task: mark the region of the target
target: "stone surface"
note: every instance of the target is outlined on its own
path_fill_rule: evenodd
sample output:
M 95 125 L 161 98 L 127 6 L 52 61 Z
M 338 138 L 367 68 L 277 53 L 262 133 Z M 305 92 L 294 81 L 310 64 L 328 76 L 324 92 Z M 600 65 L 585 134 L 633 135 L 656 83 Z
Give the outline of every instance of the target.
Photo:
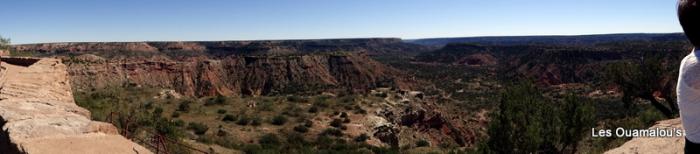
M 684 137 L 665 137 L 653 138 L 649 137 L 647 138 L 635 138 L 627 142 L 621 146 L 617 148 L 604 152 L 607 154 L 632 154 L 643 153 L 666 154 L 681 154 L 685 152 L 683 151 L 685 142 Z M 656 122 L 658 123 L 650 128 L 676 128 L 680 129 L 682 126 L 680 118 L 673 119 Z
M 31 63 L 25 63 L 31 65 L 17 65 L 4 62 L 0 63 L 0 125 L 3 129 L 0 133 L 0 153 L 152 153 L 143 147 L 119 135 L 116 127 L 110 124 L 90 120 L 90 112 L 78 106 L 74 102 L 66 68 L 60 60 L 47 58 Z M 27 59 L 19 59 L 21 63 Z

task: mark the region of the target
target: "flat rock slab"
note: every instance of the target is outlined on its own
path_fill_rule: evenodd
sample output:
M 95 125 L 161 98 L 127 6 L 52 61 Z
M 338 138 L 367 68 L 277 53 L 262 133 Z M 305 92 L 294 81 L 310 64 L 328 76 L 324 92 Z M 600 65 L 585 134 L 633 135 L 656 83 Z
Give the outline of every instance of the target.
M 621 146 L 617 148 L 604 152 L 607 154 L 635 154 L 642 153 L 665 154 L 683 154 L 685 140 L 683 136 L 676 137 L 655 137 L 635 138 L 627 142 Z M 682 126 L 680 118 L 673 119 L 656 122 L 658 123 L 650 128 L 677 128 L 681 130 Z
M 22 144 L 25 152 L 32 154 L 32 153 L 43 154 L 82 154 L 80 153 L 89 154 L 127 154 L 131 153 L 142 154 L 152 153 L 140 145 L 139 145 L 130 141 L 119 135 L 115 135 L 99 133 L 89 133 L 91 134 L 76 135 L 72 136 L 44 138 L 39 138 L 28 140 L 26 144 Z
M 76 105 L 74 101 L 66 67 L 60 60 L 44 58 L 28 65 L 17 65 L 0 61 L 0 126 L 2 130 L 0 134 L 0 153 L 61 154 L 99 153 L 104 154 L 117 153 L 121 154 L 128 153 L 135 153 L 142 154 L 151 152 L 147 149 L 119 135 L 116 127 L 110 124 L 91 120 L 89 111 Z

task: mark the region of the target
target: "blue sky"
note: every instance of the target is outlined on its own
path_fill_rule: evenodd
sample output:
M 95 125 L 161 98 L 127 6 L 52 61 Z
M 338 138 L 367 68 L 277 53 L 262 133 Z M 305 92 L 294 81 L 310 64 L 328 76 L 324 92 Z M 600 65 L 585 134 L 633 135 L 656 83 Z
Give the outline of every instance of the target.
M 381 37 L 398 37 L 406 39 L 441 37 L 483 36 L 526 35 L 564 35 L 643 32 L 648 33 L 681 31 L 675 12 L 676 0 L 249 0 L 245 1 L 225 0 L 58 0 L 15 0 L 4 1 L 0 7 L 0 35 L 11 38 L 14 44 L 25 43 L 87 41 L 153 41 L 294 39 Z

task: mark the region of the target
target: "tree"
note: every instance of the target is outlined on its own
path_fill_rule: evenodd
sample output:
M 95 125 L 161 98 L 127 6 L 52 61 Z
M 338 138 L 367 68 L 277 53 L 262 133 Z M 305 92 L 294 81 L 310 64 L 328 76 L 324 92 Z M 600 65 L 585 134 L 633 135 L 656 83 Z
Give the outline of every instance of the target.
M 591 128 L 595 125 L 595 110 L 590 101 L 580 97 L 573 94 L 568 94 L 564 99 L 561 113 L 560 118 L 562 122 L 562 147 L 562 152 L 571 146 L 571 153 L 575 153 L 578 149 L 578 141 L 582 140 L 586 131 Z
M 479 145 L 478 150 L 482 153 L 563 153 L 567 152 L 574 153 L 577 151 L 577 143 L 582 140 L 585 134 L 595 123 L 595 112 L 591 103 L 587 100 L 573 94 L 569 94 L 561 101 L 548 99 L 530 82 L 520 82 L 516 84 L 508 86 L 501 95 L 500 102 L 498 110 L 491 114 L 492 118 L 487 133 L 489 137 L 485 144 Z
M 677 76 L 677 66 L 673 65 L 664 58 L 667 58 L 659 53 L 645 52 L 641 58 L 631 61 L 621 62 L 610 64 L 606 70 L 606 78 L 621 88 L 623 95 L 622 101 L 629 107 L 633 102 L 637 98 L 649 101 L 655 108 L 669 118 L 671 118 L 678 113 L 678 109 L 675 98 L 675 85 L 676 81 L 674 80 Z M 665 101 L 666 105 L 662 104 L 662 101 L 658 100 L 655 93 Z
M 9 38 L 5 38 L 1 36 L 0 37 L 0 50 L 9 50 L 10 48 L 11 40 Z
M 560 151 L 555 147 L 559 140 L 559 135 L 554 135 L 559 133 L 561 123 L 559 120 L 556 108 L 544 98 L 540 91 L 531 83 L 521 83 L 514 85 L 508 87 L 501 95 L 499 110 L 493 114 L 488 131 L 489 139 L 487 142 L 487 146 L 490 151 L 497 153 L 551 153 Z

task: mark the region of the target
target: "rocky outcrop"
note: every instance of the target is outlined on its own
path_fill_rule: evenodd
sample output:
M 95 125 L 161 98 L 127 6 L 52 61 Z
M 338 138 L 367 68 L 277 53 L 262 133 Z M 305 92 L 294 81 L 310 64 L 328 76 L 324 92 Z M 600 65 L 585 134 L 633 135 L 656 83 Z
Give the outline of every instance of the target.
M 93 88 L 100 88 L 126 85 L 152 87 L 175 90 L 179 93 L 187 96 L 240 95 L 300 94 L 308 93 L 317 94 L 323 92 L 350 93 L 363 92 L 376 87 L 394 87 L 402 89 L 410 89 L 413 84 L 405 74 L 377 62 L 362 54 L 312 54 L 288 56 L 230 56 L 214 59 L 202 56 L 179 59 L 174 60 L 164 56 L 157 56 L 146 58 L 108 59 L 93 55 L 84 55 L 71 59 L 66 59 L 73 87 L 79 90 L 89 90 Z
M 629 154 L 644 153 L 667 154 L 680 154 L 684 153 L 684 148 L 685 140 L 683 136 L 676 136 L 672 137 L 645 137 L 635 138 L 627 142 L 621 146 L 617 148 L 604 152 L 607 154 Z M 664 129 L 673 129 L 671 128 L 681 129 L 682 127 L 680 118 L 676 118 L 678 119 L 673 119 L 656 122 L 658 123 L 649 129 L 657 128 Z
M 412 146 L 418 141 L 423 140 L 428 142 L 432 145 L 436 145 L 440 144 L 447 145 L 452 145 L 462 147 L 473 147 L 478 138 L 482 136 L 480 133 L 485 124 L 485 120 L 478 120 L 470 118 L 457 118 L 465 113 L 456 112 L 448 107 L 437 105 L 434 97 L 423 97 L 417 94 L 418 92 L 395 91 L 380 88 L 372 91 L 373 95 L 384 96 L 384 102 L 373 104 L 380 106 L 375 112 L 371 114 L 384 120 L 378 120 L 374 126 L 372 135 L 384 144 L 393 147 L 401 147 Z
M 4 62 L 0 63 L 0 126 L 2 130 L 0 134 L 0 153 L 151 153 L 147 149 L 126 139 L 118 134 L 117 128 L 110 124 L 90 120 L 90 112 L 78 106 L 74 102 L 66 67 L 57 59 L 34 59 L 33 63 L 27 63 L 33 59 L 12 59 L 2 58 Z

